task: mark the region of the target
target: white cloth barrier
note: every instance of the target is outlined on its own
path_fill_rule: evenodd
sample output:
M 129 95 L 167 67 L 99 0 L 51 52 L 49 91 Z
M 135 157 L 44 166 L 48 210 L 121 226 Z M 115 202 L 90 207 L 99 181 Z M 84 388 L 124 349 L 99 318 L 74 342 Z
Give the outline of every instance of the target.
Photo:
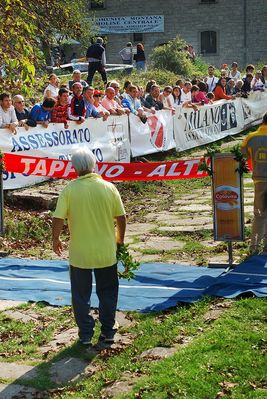
M 11 135 L 9 131 L 1 128 L 0 147 L 3 152 L 17 153 L 21 155 L 25 155 L 64 159 L 69 159 L 74 149 L 79 145 L 86 145 L 94 152 L 98 162 L 130 162 L 130 154 L 134 157 L 165 151 L 176 147 L 178 152 L 216 141 L 229 135 L 236 134 L 249 127 L 260 123 L 262 116 L 267 110 L 267 92 L 253 92 L 248 99 L 239 98 L 227 101 L 223 100 L 214 102 L 214 104 L 202 106 L 196 112 L 189 108 L 178 107 L 174 116 L 168 111 L 159 111 L 154 115 L 148 113 L 148 120 L 145 125 L 135 115 L 117 117 L 112 115 L 106 120 L 90 118 L 80 125 L 70 121 L 68 129 L 64 129 L 63 124 L 50 124 L 47 129 L 40 126 L 27 130 L 19 127 L 17 135 Z M 12 189 L 35 184 L 46 179 L 5 172 L 4 177 L 4 189 Z

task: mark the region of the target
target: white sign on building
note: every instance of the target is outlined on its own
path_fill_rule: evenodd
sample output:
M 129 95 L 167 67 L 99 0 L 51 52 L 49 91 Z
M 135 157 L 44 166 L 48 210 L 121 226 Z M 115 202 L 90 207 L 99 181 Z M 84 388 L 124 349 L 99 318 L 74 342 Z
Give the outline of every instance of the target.
M 95 19 L 95 23 L 99 28 L 99 34 L 108 34 L 131 33 L 136 33 L 159 32 L 164 32 L 164 15 L 148 15 L 146 16 L 132 16 L 110 17 L 100 17 Z

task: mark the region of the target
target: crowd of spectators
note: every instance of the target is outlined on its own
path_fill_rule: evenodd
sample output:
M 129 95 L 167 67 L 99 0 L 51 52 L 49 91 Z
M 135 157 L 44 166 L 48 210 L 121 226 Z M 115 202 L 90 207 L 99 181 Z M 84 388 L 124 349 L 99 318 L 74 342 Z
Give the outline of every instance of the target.
M 148 113 L 154 113 L 159 110 L 169 110 L 174 114 L 177 107 L 188 107 L 196 111 L 199 107 L 221 99 L 232 100 L 238 97 L 247 97 L 252 91 L 263 91 L 267 89 L 267 64 L 259 71 L 255 71 L 254 66 L 250 64 L 246 67 L 245 75 L 241 76 L 237 63 L 233 62 L 230 69 L 224 63 L 219 77 L 215 76 L 215 66 L 209 65 L 207 76 L 202 79 L 196 79 L 185 81 L 179 79 L 173 87 L 169 85 L 161 88 L 154 79 L 146 83 L 146 88 L 136 85 L 128 79 L 120 88 L 120 83 L 115 80 L 108 82 L 104 92 L 88 85 L 86 81 L 82 80 L 80 70 L 75 70 L 71 79 L 67 85 L 60 85 L 60 79 L 54 74 L 49 75 L 49 83 L 43 92 L 43 101 L 34 105 L 29 111 L 26 107 L 24 97 L 19 94 L 11 98 L 9 93 L 0 93 L 0 128 L 7 128 L 14 135 L 18 126 L 22 126 L 26 129 L 40 125 L 47 128 L 49 123 L 63 123 L 67 129 L 69 121 L 74 121 L 78 124 L 82 124 L 89 117 L 106 119 L 111 115 L 122 115 L 131 113 L 139 117 L 142 122 L 146 123 Z

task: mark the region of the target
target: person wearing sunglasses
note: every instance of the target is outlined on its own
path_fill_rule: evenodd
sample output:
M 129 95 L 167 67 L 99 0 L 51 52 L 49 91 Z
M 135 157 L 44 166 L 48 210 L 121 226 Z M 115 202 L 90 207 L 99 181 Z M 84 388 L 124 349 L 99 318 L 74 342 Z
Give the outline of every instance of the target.
M 25 106 L 25 101 L 23 96 L 21 95 L 15 95 L 13 98 L 13 103 L 18 122 L 20 127 L 25 127 L 26 130 L 28 130 L 28 127 L 32 124 L 28 120 L 30 112 L 29 111 Z M 34 124 L 33 124 L 34 126 L 36 125 Z

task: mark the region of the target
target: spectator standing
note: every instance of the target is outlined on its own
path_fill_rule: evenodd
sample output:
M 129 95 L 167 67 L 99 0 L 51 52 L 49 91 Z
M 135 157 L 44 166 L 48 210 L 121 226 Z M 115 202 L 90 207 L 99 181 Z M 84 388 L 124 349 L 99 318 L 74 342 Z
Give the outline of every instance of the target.
M 69 96 L 68 103 L 68 118 L 75 121 L 79 124 L 83 123 L 85 120 L 86 111 L 84 99 L 82 94 L 83 88 L 81 84 L 82 83 L 77 82 L 75 83 L 74 83 L 72 87 L 73 95 Z
M 181 90 L 179 86 L 174 86 L 172 92 L 173 101 L 172 102 L 172 107 L 178 107 L 181 103 Z
M 49 98 L 45 98 L 42 104 L 36 103 L 33 107 L 30 112 L 29 118 L 31 125 L 29 126 L 37 125 L 41 125 L 46 128 L 47 128 L 51 119 L 51 114 L 56 103 L 55 99 L 51 97 L 47 97 Z
M 87 82 L 81 79 L 81 74 L 80 70 L 76 69 L 75 71 L 74 69 L 72 76 L 72 80 L 71 80 L 68 82 L 69 90 L 72 91 L 72 87 L 74 83 L 78 82 L 82 84 L 83 87 L 87 87 L 88 86 Z
M 158 85 L 154 84 L 155 85 L 152 85 L 150 94 L 146 96 L 145 101 L 145 105 L 147 108 L 156 110 L 156 111 L 164 109 L 163 108 L 163 104 L 160 100 L 160 89 Z
M 51 122 L 56 123 L 64 123 L 64 127 L 67 128 L 68 126 L 68 121 L 67 123 L 68 117 L 68 103 L 69 93 L 68 89 L 64 88 L 60 88 L 62 89 L 59 89 L 58 98 L 56 103 L 52 111 Z
M 45 88 L 44 93 L 44 98 L 51 97 L 56 99 L 58 95 L 59 87 L 59 80 L 57 76 L 58 75 L 52 74 L 49 77 L 49 83 L 47 87 Z
M 171 100 L 172 94 L 172 87 L 170 86 L 166 86 L 163 90 L 159 97 L 161 102 L 163 103 L 163 108 L 166 109 L 172 110 L 173 109 L 172 104 L 172 98 Z
M 103 40 L 100 36 L 96 39 L 96 43 L 91 45 L 88 49 L 86 55 L 86 57 L 88 61 L 88 73 L 87 82 L 90 86 L 92 85 L 92 81 L 95 73 L 97 71 L 99 72 L 105 85 L 107 84 L 107 76 L 105 68 L 106 62 L 105 48 L 103 46 Z
M 188 82 L 185 82 L 183 87 L 181 90 L 181 101 L 182 107 L 187 107 L 192 108 L 196 111 L 198 109 L 196 104 L 193 104 L 192 101 L 192 97 L 191 92 L 192 86 L 191 82 L 187 81 Z
M 136 68 L 138 71 L 142 70 L 146 70 L 146 59 L 144 51 L 144 47 L 142 43 L 138 43 L 136 47 L 136 54 L 134 54 L 134 57 L 133 57 L 136 63 Z
M 201 81 L 198 83 L 199 91 L 199 92 L 195 94 L 195 98 L 197 102 L 202 104 L 202 105 L 210 103 L 212 103 L 212 99 L 211 101 L 207 96 L 206 91 L 207 87 L 205 83 Z
M 116 253 L 117 247 L 123 244 L 126 226 L 126 220 L 125 211 L 119 193 L 113 184 L 102 179 L 94 170 L 96 161 L 92 152 L 85 147 L 76 150 L 72 156 L 72 164 L 79 177 L 67 185 L 59 196 L 52 223 L 53 249 L 59 256 L 62 251 L 62 244 L 60 238 L 60 234 L 63 228 L 64 220 L 67 219 L 70 233 L 69 260 L 73 312 L 78 328 L 78 334 L 82 345 L 90 346 L 94 331 L 94 320 L 90 313 L 90 300 L 92 289 L 92 272 L 94 272 L 96 284 L 96 291 L 99 301 L 99 319 L 101 326 L 99 341 L 112 345 L 116 331 L 115 321 L 118 293 L 118 277 Z M 115 235 L 114 220 L 116 221 L 116 233 Z
M 233 95 L 227 95 L 226 92 L 226 88 L 227 82 L 226 78 L 220 78 L 218 82 L 214 91 L 215 99 L 215 101 L 223 99 L 228 100 L 233 99 L 236 97 Z
M 105 109 L 101 103 L 102 92 L 98 90 L 95 90 L 94 93 L 94 105 L 96 109 L 99 113 L 102 112 L 103 114 L 103 120 L 106 120 L 110 114 L 110 112 Z
M 236 81 L 241 79 L 241 74 L 239 70 L 238 72 L 238 64 L 235 62 L 233 62 L 231 66 L 231 70 L 229 72 L 228 77 L 229 79 L 233 79 L 236 83 Z
M 111 81 L 109 87 L 110 87 L 114 88 L 115 92 L 115 98 L 114 96 L 115 101 L 117 101 L 119 105 L 120 106 L 121 106 L 121 102 L 119 88 L 120 90 L 120 85 L 117 81 L 113 80 L 115 81 Z
M 226 94 L 229 95 L 234 95 L 236 94 L 235 85 L 235 80 L 233 79 L 229 79 L 231 80 L 228 80 L 226 87 Z
M 94 94 L 94 90 L 93 88 L 93 92 L 91 95 L 91 90 L 92 88 L 88 86 L 89 87 L 84 88 L 83 93 L 83 97 L 86 111 L 85 118 L 93 117 L 94 118 L 99 118 L 104 115 L 102 113 L 97 111 L 94 105 L 94 100 L 93 96 Z
M 267 88 L 267 65 L 266 65 L 262 68 L 261 75 L 262 73 L 262 78 L 261 78 L 264 85 L 265 89 Z
M 251 86 L 251 83 L 253 79 L 253 75 L 249 73 L 248 73 L 244 79 L 242 79 L 244 84 L 243 83 L 242 92 L 245 93 L 246 95 L 252 90 Z
M 133 61 L 132 44 L 131 42 L 128 42 L 125 47 L 121 50 L 120 49 L 119 54 L 123 62 L 123 64 L 131 65 Z
M 252 161 L 253 174 L 252 177 L 254 184 L 254 191 L 255 195 L 254 202 L 254 218 L 252 226 L 250 250 L 251 254 L 258 254 L 261 249 L 261 244 L 263 244 L 263 252 L 267 254 L 267 207 L 266 205 L 267 191 L 267 120 L 267 113 L 264 114 L 262 124 L 257 131 L 248 134 L 242 144 L 241 149 L 248 159 Z
M 215 89 L 216 85 L 217 84 L 219 79 L 214 75 L 215 71 L 215 67 L 212 65 L 211 64 L 208 68 L 208 76 L 205 80 L 205 82 L 207 85 L 208 92 L 212 92 Z
M 13 103 L 19 126 L 24 127 L 27 129 L 28 129 L 29 125 L 28 121 L 29 115 L 30 114 L 27 108 L 25 108 L 25 101 L 23 96 L 21 95 L 15 95 L 13 98 Z
M 251 82 L 251 87 L 253 91 L 263 91 L 265 90 L 265 86 L 262 80 L 262 76 L 261 71 L 257 71 L 255 74 L 255 75 Z
M 9 93 L 2 93 L 0 96 L 0 128 L 5 128 L 9 129 L 11 133 L 16 134 L 16 129 L 18 125 L 18 122 L 14 106 L 13 107 L 11 97 Z
M 122 99 L 122 106 L 129 109 L 130 112 L 139 117 L 141 121 L 145 123 L 147 119 L 145 115 L 144 110 L 141 104 L 141 102 L 138 98 L 138 89 L 135 85 L 129 87 L 129 95 L 125 98 Z

